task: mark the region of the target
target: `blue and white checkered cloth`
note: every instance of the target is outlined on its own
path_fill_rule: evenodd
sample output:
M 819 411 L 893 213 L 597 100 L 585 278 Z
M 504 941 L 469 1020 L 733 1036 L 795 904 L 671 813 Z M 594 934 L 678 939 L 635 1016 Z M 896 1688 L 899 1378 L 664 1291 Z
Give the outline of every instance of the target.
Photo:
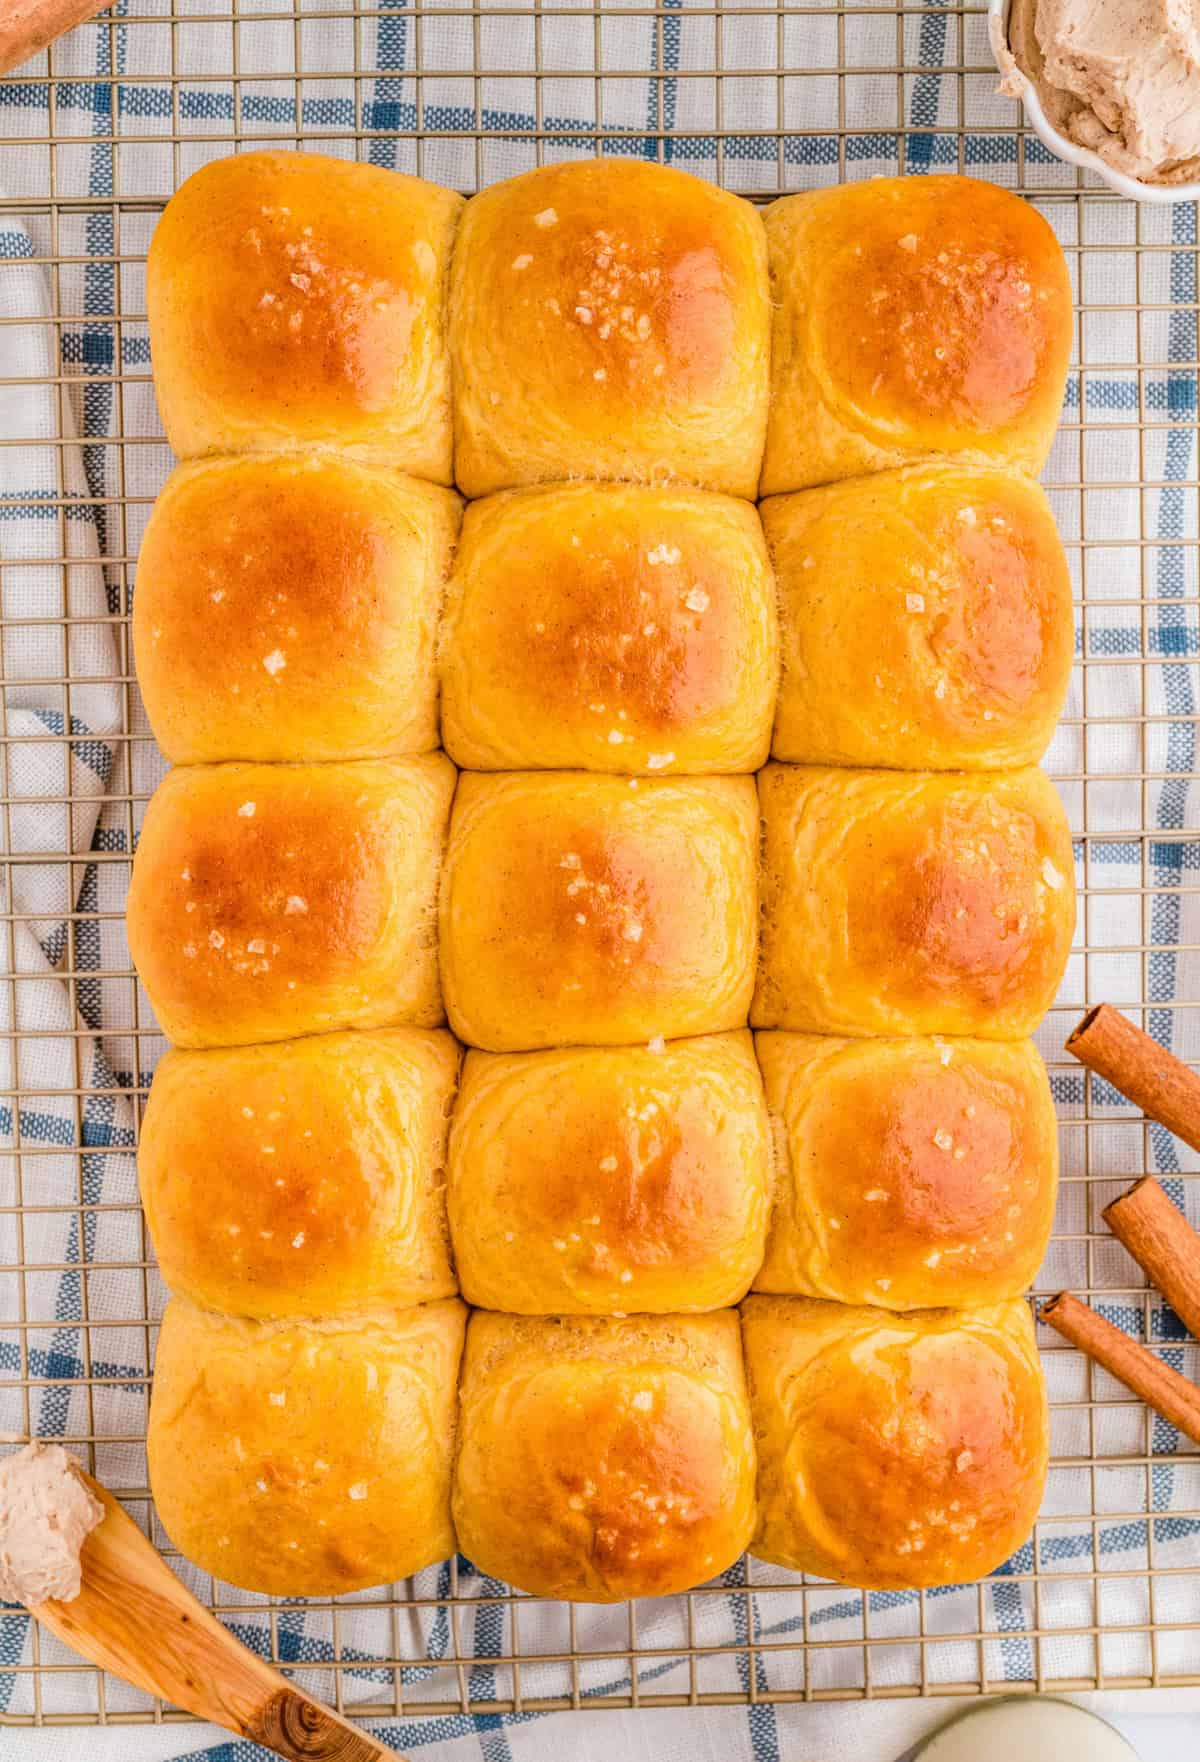
M 0 216 L 0 317 L 27 321 L 0 325 L 0 434 L 29 443 L 0 449 L 0 581 L 8 619 L 72 616 L 83 622 L 12 625 L 4 635 L 4 671 L 9 753 L 9 851 L 48 859 L 11 866 L 16 985 L 0 987 L 0 1091 L 24 1090 L 21 1115 L 0 1095 L 0 1428 L 17 1437 L 27 1424 L 20 1378 L 35 1377 L 28 1422 L 39 1436 L 96 1437 L 95 1471 L 116 1489 L 145 1485 L 144 1432 L 145 1328 L 93 1325 L 89 1362 L 82 1323 L 129 1322 L 145 1313 L 128 1088 L 148 1078 L 154 1043 L 136 1040 L 121 913 L 125 865 L 85 859 L 129 850 L 126 794 L 148 795 L 162 768 L 150 745 L 119 742 L 128 658 L 119 626 L 118 557 L 134 554 L 150 501 L 170 466 L 153 405 L 144 323 L 109 316 L 145 310 L 139 263 L 155 219 L 144 206 L 62 208 L 55 238 L 45 213 L 47 148 L 5 147 L 0 178 L 31 210 Z M 961 17 L 935 4 L 902 17 L 908 78 L 871 71 L 896 60 L 895 10 L 765 16 L 671 3 L 664 21 L 611 3 L 598 26 L 568 0 L 540 11 L 542 82 L 535 92 L 533 21 L 481 10 L 478 51 L 490 74 L 476 84 L 474 22 L 382 0 L 378 17 L 354 20 L 352 0 L 316 0 L 301 30 L 304 145 L 352 156 L 347 128 L 382 132 L 360 144 L 370 159 L 468 189 L 535 164 L 536 146 L 505 131 L 548 128 L 547 157 L 591 152 L 581 133 L 602 125 L 606 150 L 659 155 L 739 189 L 803 188 L 852 176 L 958 167 L 961 128 L 964 170 L 1011 184 L 1019 171 L 1013 105 L 995 96 L 982 11 Z M 1200 788 L 1194 779 L 1198 720 L 1196 210 L 1054 200 L 1074 179 L 1031 140 L 1023 174 L 1083 275 L 1082 373 L 1071 379 L 1066 418 L 1091 427 L 1061 434 L 1045 477 L 1075 569 L 1089 540 L 1078 646 L 1089 656 L 1088 733 L 1064 727 L 1049 759 L 1066 780 L 1081 878 L 1092 889 L 1063 999 L 1150 1000 L 1149 1027 L 1184 1057 L 1200 1057 L 1200 1011 L 1175 1011 L 1171 1000 L 1200 999 L 1200 894 L 1183 892 L 1200 867 Z M 1028 1680 L 1037 1628 L 1044 1678 L 1149 1675 L 1150 1564 L 1165 1570 L 1152 1592 L 1160 1672 L 1200 1671 L 1200 1521 L 1200 1457 L 1157 1421 L 1151 1465 L 1056 1468 L 1041 1524 L 1042 1589 L 1035 1603 L 1029 1545 L 987 1583 L 927 1597 L 923 1648 L 917 1596 L 810 1589 L 779 1590 L 745 1599 L 736 1586 L 788 1576 L 744 1562 L 726 1575 L 728 1590 L 697 1598 L 691 1636 L 682 1601 L 639 1608 L 640 1689 L 687 1695 L 691 1668 L 673 1647 L 759 1644 L 755 1689 L 858 1690 L 865 1639 L 901 1641 L 871 1650 L 875 1687 L 978 1680 L 980 1627 L 988 1681 Z M 176 0 L 177 113 L 172 111 L 170 0 L 133 0 L 164 23 L 86 26 L 55 51 L 56 186 L 60 197 L 168 196 L 179 177 L 243 139 L 290 140 L 296 127 L 294 80 L 297 41 L 290 0 L 241 0 L 237 70 L 222 0 Z M 403 1652 L 406 1701 L 457 1699 L 446 1566 L 420 1576 L 428 1607 L 380 1611 L 344 1599 L 337 1621 L 298 1602 L 277 1614 L 278 1651 L 306 1687 L 328 1694 L 334 1657 L 356 1661 L 342 1682 L 348 1706 L 391 1698 L 392 1671 L 374 1661 Z M 1066 1183 L 1044 1285 L 1130 1286 L 1121 1249 L 1079 1240 L 1142 1157 L 1142 1127 L 1117 1095 L 1095 1086 L 1090 1171 L 1101 1184 Z M 464 1757 L 532 1762 L 568 1745 L 573 1761 L 652 1741 L 614 1714 L 598 1740 L 591 1725 L 501 1716 L 406 1718 L 381 1734 L 409 1752 L 454 1740 Z M 766 1705 L 651 1726 L 655 1758 L 775 1762 L 786 1714 Z M 457 1639 L 473 1699 L 507 1698 L 511 1672 L 484 1662 L 513 1650 L 512 1613 L 482 1599 L 500 1588 L 460 1561 Z M 1096 1412 L 1066 1405 L 1055 1416 L 1058 1458 L 1127 1457 L 1145 1450 L 1144 1418 L 1126 1405 Z M 520 1615 L 521 1689 L 528 1700 L 570 1689 L 566 1612 L 530 1603 Z M 629 1691 L 625 1610 L 578 1612 L 579 1684 L 586 1698 Z M 2 1667 L 30 1660 L 29 1620 L 0 1612 L 0 1714 L 30 1713 L 31 1678 Z M 0 86 L 0 134 L 46 137 L 48 87 L 18 78 Z M 1150 1134 L 1153 1164 L 1200 1222 L 1200 1186 L 1171 1179 L 1199 1162 L 1159 1129 Z M 732 1650 L 696 1661 L 701 1692 L 747 1693 L 747 1657 Z M 44 1712 L 95 1710 L 93 1677 L 45 1676 Z M 271 1628 L 262 1600 L 223 1590 L 245 1643 L 268 1652 Z M 1068 1405 L 1089 1395 L 1081 1361 L 1062 1351 L 1047 1358 L 1053 1396 Z M 1155 1303 L 1152 1324 L 1169 1363 L 1200 1373 L 1175 1317 Z M 844 1709 L 839 1748 L 866 1756 L 871 1710 Z M 139 1757 L 183 1753 L 184 1732 L 127 1733 Z M 1063 1121 L 1083 1117 L 1083 1073 L 1054 1079 Z M 61 329 L 51 326 L 47 271 L 32 260 L 57 252 Z M 1117 1293 L 1104 1312 L 1136 1333 L 1142 1307 Z M 17 1329 L 19 1262 L 54 1269 L 25 1275 L 26 1364 Z M 60 375 L 69 446 L 59 449 L 58 388 L 3 383 Z M 1082 1173 L 1084 1132 L 1067 1128 L 1064 1173 Z M 111 1684 L 109 1712 L 143 1708 L 143 1696 Z M 1057 1056 L 1070 1013 L 1048 1022 L 1042 1049 Z M 245 1762 L 251 1745 L 205 1750 L 206 1762 Z M 685 77 L 713 66 L 718 28 L 725 80 Z M 66 1665 L 71 1655 L 43 1639 L 42 1660 Z M 1092 1581 L 1093 1531 L 1109 1580 Z M 79 1021 L 59 972 L 74 969 Z M 169 133 L 176 114 L 181 147 L 141 138 Z M 785 1643 L 806 1634 L 816 1644 L 805 1659 Z M 485 139 L 452 139 L 481 117 Z M 440 74 L 414 81 L 419 29 L 422 64 Z M 838 88 L 838 38 L 851 71 Z M 1068 715 L 1086 707 L 1077 675 Z M 133 729 L 146 723 L 131 689 Z M 1119 1392 L 1097 1372 L 1097 1396 Z M 130 497 L 124 517 L 104 497 Z

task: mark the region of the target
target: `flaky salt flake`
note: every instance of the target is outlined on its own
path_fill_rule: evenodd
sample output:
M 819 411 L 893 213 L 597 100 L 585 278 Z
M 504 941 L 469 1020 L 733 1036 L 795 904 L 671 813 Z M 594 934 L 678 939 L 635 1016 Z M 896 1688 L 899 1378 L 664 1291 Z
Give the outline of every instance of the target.
M 685 597 L 685 604 L 691 611 L 701 614 L 707 610 L 710 604 L 710 597 L 702 588 L 692 588 Z
M 546 228 L 557 224 L 558 218 L 556 210 L 551 206 L 534 215 L 534 223 L 541 228 Z
M 911 613 L 919 613 L 925 611 L 925 600 L 923 594 L 910 592 L 906 594 L 906 610 Z
M 304 1245 L 305 1239 L 305 1232 L 299 1231 L 292 1239 L 292 1247 L 297 1250 Z
M 640 1411 L 651 1411 L 653 1407 L 653 1391 L 645 1390 L 637 1392 L 632 1396 L 630 1406 Z
M 666 1052 L 666 1042 L 664 1036 L 658 1035 L 650 1039 L 647 1046 L 647 1050 L 656 1054 L 660 1054 Z
M 1047 886 L 1054 890 L 1061 890 L 1065 884 L 1065 878 L 1049 857 L 1044 857 L 1042 864 L 1041 873 Z
M 271 1405 L 281 1407 L 286 1404 L 286 1391 L 272 1391 L 268 1393 L 268 1400 Z
M 262 666 L 273 678 L 286 667 L 286 658 L 281 650 L 276 649 L 262 659 Z
M 240 805 L 237 811 L 238 817 L 250 818 L 254 816 L 256 811 L 256 803 L 253 801 L 247 801 Z
M 918 238 L 916 234 L 912 233 L 908 233 L 898 239 L 897 243 L 900 248 L 911 254 L 916 252 L 918 245 Z
M 647 756 L 646 764 L 648 770 L 657 770 L 663 768 L 671 763 L 676 756 L 672 751 L 665 753 L 652 753 Z
M 674 565 L 680 561 L 681 552 L 678 548 L 664 542 L 656 546 L 647 553 L 647 563 L 652 566 L 663 564 Z
M 533 256 L 529 253 L 522 253 L 513 260 L 511 267 L 515 270 L 520 271 L 526 269 L 533 261 Z
M 365 1500 L 368 1496 L 368 1484 L 364 1481 L 360 1481 L 355 1483 L 348 1488 L 348 1496 L 351 1500 L 358 1501 Z
M 305 914 L 308 910 L 307 901 L 301 896 L 292 895 L 288 897 L 285 907 L 285 915 L 294 915 Z

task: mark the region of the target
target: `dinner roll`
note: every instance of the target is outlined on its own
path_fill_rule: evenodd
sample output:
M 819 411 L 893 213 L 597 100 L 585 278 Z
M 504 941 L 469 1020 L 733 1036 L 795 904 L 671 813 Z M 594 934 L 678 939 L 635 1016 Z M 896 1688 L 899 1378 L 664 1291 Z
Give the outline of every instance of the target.
M 459 502 L 451 492 L 381 469 L 320 453 L 204 461 L 178 468 L 160 494 L 141 543 L 132 616 L 139 685 L 159 747 L 176 763 L 229 760 L 338 760 L 422 752 L 438 745 L 435 641 L 444 585 L 459 517 Z
M 623 157 L 553 164 L 491 186 L 467 204 L 451 271 L 450 337 L 455 383 L 455 466 L 459 486 L 471 498 L 512 486 L 572 477 L 685 482 L 753 498 L 762 456 L 768 392 L 769 314 L 765 240 L 761 218 L 750 202 L 678 170 Z
M 756 1042 L 775 1134 L 774 1205 L 766 1257 L 753 1283 L 756 1290 L 875 1304 L 891 1309 L 989 1304 L 1018 1295 L 1032 1283 L 1046 1249 L 1054 1216 L 1058 1165 L 1055 1111 L 1045 1068 L 1031 1041 L 845 1039 L 763 1032 Z
M 945 453 L 1008 465 L 1036 474 L 1046 460 L 1062 406 L 1072 335 L 1072 294 L 1065 259 L 1049 225 L 1030 204 L 993 184 L 955 176 L 871 179 L 785 197 L 766 208 L 773 314 L 770 412 L 760 493 L 768 496 Z
M 779 584 L 784 666 L 773 743 L 775 757 L 800 762 L 924 769 L 999 769 L 1038 762 L 1048 745 L 1065 697 L 1075 647 L 1072 596 L 1066 560 L 1045 495 L 1036 484 L 1009 471 L 936 463 L 860 478 L 769 500 L 761 510 Z
M 455 1299 L 353 1320 L 258 1322 L 209 1313 L 175 1297 L 164 1313 L 156 1357 L 147 1444 L 151 1492 L 169 1538 L 192 1562 L 225 1583 L 276 1596 L 328 1596 L 402 1579 L 455 1551 L 449 1497 L 456 1412 L 456 1384 L 467 1310 Z
M 464 199 L 451 191 L 393 171 L 337 158 L 289 151 L 242 153 L 212 161 L 188 178 L 165 208 L 152 237 L 146 270 L 146 296 L 158 402 L 169 442 L 178 456 L 287 450 L 324 443 L 442 483 L 450 483 L 452 436 L 444 300 L 451 244 Z
M 1029 1309 L 1019 1300 L 966 1311 L 934 1310 L 903 1315 L 795 1298 L 751 1296 L 742 1307 L 742 1326 L 758 1459 L 758 1527 L 751 1551 L 768 1562 L 860 1587 L 887 1590 L 974 1582 L 998 1566 L 1029 1537 L 1042 1497 L 1048 1462 L 1047 1401 Z
M 831 770 L 771 764 L 757 779 L 764 825 L 762 956 L 752 1016 L 755 1026 L 852 1035 L 972 1035 L 1006 1040 L 1030 1034 L 1052 1001 L 1068 957 L 1074 923 L 1073 853 L 1066 815 L 1051 782 L 1037 769 L 986 775 Z
M 457 1288 L 450 1262 L 444 1195 L 448 1120 L 457 1076 L 458 1048 L 448 1033 L 400 1030 L 316 1035 L 275 1045 L 167 1053 L 156 1068 L 139 1144 L 138 1169 L 143 1206 L 162 1275 L 169 1288 L 209 1308 L 261 1318 L 394 1308 L 451 1295 Z
M 735 1303 L 745 1292 L 762 1259 L 767 1209 L 769 1142 L 762 1083 L 747 1032 L 673 1042 L 657 1053 L 641 1047 L 566 1050 L 516 1055 L 468 1053 L 451 1138 L 448 1198 L 458 1274 L 468 1301 L 486 1308 L 526 1314 L 700 1311 Z
M 179 1046 L 200 1047 L 269 1041 L 336 1028 L 436 1024 L 442 1019 L 434 943 L 437 878 L 454 778 L 453 766 L 440 754 L 404 761 L 334 765 L 230 765 L 189 767 L 169 772 L 146 809 L 126 905 L 130 951 L 164 1033 Z
M 456 797 L 441 894 L 440 947 L 442 982 L 451 1024 L 460 1040 L 491 1051 L 515 1051 L 581 1043 L 613 1045 L 716 1032 L 744 1025 L 753 982 L 757 923 L 755 888 L 758 820 L 752 779 L 629 780 L 571 772 L 463 774 Z
M 702 492 L 619 485 L 572 484 L 503 494 L 469 506 L 450 592 L 444 641 L 442 718 L 445 747 L 460 765 L 474 769 L 573 767 L 594 771 L 730 773 L 757 769 L 767 757 L 778 670 L 778 644 L 773 586 L 758 514 L 747 502 Z
M 754 1522 L 754 1454 L 735 1312 L 631 1319 L 533 1318 L 474 1312 L 469 1325 L 461 1389 L 459 1444 L 454 1474 L 453 1510 L 460 1548 L 482 1572 L 536 1595 L 576 1601 L 607 1602 L 683 1591 L 726 1570 L 747 1546 Z

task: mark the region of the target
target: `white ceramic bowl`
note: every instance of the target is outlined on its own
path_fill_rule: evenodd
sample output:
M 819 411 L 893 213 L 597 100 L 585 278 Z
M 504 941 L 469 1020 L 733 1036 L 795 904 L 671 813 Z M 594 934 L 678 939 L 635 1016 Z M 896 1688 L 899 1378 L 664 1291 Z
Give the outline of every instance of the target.
M 1061 134 L 1048 120 L 1032 82 L 1024 80 L 1021 97 L 1028 123 L 1045 146 L 1061 160 L 1095 173 L 1118 193 L 1139 201 L 1166 203 L 1200 200 L 1200 181 L 1174 184 L 1150 184 L 1132 177 L 1113 167 L 1091 149 L 1078 145 Z M 989 38 L 998 66 L 1003 71 L 1001 52 L 1007 44 L 1007 22 L 1010 0 L 989 0 L 988 11 Z

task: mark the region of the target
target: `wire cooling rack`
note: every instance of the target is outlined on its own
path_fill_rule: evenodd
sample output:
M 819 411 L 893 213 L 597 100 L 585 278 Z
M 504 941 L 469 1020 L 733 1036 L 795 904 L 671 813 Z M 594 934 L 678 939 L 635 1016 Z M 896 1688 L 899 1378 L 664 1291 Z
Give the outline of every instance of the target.
M 1197 213 L 1189 206 L 1135 208 L 1051 159 L 996 90 L 981 12 L 953 5 L 518 4 L 249 0 L 125 0 L 118 15 L 76 32 L 0 87 L 0 557 L 4 592 L 2 790 L 6 971 L 0 1013 L 0 1422 L 13 1438 L 52 1434 L 77 1450 L 240 1636 L 345 1710 L 392 1717 L 600 1705 L 653 1705 L 1200 1683 L 1200 1455 L 1045 1329 L 1041 1332 L 1053 1404 L 1053 1471 L 1035 1540 L 987 1583 L 943 1593 L 861 1596 L 748 1561 L 687 1597 L 596 1612 L 518 1597 L 459 1560 L 392 1589 L 328 1603 L 273 1604 L 213 1583 L 173 1555 L 150 1510 L 143 1443 L 154 1326 L 164 1300 L 142 1230 L 131 1156 L 150 1075 L 162 1044 L 130 969 L 121 916 L 136 825 L 161 768 L 136 695 L 127 623 L 139 534 L 169 461 L 154 410 L 144 312 L 145 248 L 164 199 L 197 164 L 245 145 L 297 145 L 407 169 L 466 190 L 545 160 L 607 151 L 669 160 L 756 198 L 877 173 L 959 170 L 1003 182 L 1036 202 L 1065 246 L 1079 301 L 1075 360 L 1061 432 L 1045 476 L 1069 555 L 1077 594 L 1078 664 L 1049 764 L 1071 811 L 1081 892 L 1079 940 L 1042 1036 L 1060 1110 L 1064 1175 L 1057 1233 L 1038 1288 L 1072 1287 L 1195 1376 L 1200 1354 L 1101 1225 L 1100 1209 L 1129 1178 L 1154 1170 L 1182 1201 L 1200 1163 L 1061 1054 L 1066 1031 L 1086 1005 L 1112 1000 L 1193 1061 L 1200 1055 L 1200 800 L 1193 776 L 1200 690 L 1196 539 Z M 0 1716 L 20 1723 L 120 1722 L 184 1717 L 91 1670 L 13 1611 L 0 1611 Z

